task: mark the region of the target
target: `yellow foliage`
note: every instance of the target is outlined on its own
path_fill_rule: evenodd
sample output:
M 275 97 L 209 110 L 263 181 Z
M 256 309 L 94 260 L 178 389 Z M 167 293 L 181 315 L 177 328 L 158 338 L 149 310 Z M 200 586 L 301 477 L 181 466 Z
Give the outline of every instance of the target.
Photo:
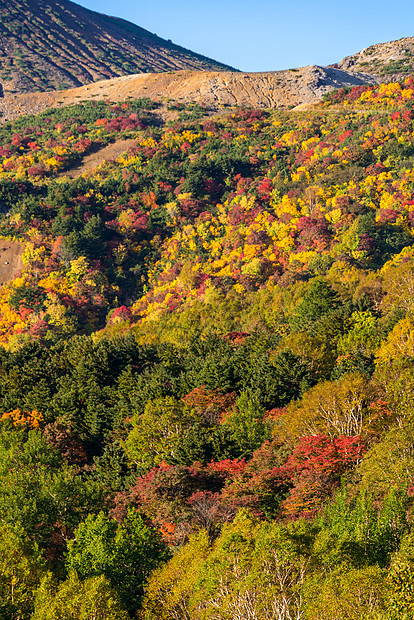
M 74 283 L 79 281 L 87 272 L 89 268 L 89 263 L 86 257 L 82 256 L 76 259 L 75 259 L 70 262 L 70 269 L 68 273 L 68 277 L 70 282 Z
M 398 322 L 387 338 L 386 342 L 382 345 L 378 351 L 376 358 L 379 364 L 388 364 L 393 360 L 400 358 L 414 358 L 414 323 L 412 319 L 407 317 Z

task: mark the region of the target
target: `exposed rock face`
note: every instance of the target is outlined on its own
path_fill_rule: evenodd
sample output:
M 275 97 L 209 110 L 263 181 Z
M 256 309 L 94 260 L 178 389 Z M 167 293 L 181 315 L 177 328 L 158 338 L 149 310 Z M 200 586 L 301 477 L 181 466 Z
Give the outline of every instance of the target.
M 333 66 L 343 70 L 363 72 L 372 75 L 377 76 L 383 81 L 388 81 L 402 78 L 410 74 L 414 73 L 414 37 L 407 37 L 398 40 L 385 43 L 376 44 L 362 50 L 354 55 L 348 56 Z
M 213 70 L 229 69 L 229 67 L 180 47 L 124 20 L 103 15 L 86 9 L 67 0 L 0 0 L 0 76 L 5 92 L 28 92 L 71 88 L 99 80 L 139 72 L 152 72 L 184 69 Z

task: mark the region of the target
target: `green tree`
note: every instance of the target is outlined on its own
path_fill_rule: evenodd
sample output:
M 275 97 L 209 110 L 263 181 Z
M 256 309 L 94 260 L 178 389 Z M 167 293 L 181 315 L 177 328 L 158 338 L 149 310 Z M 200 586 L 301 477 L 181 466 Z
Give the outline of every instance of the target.
M 401 428 L 395 427 L 385 434 L 379 442 L 372 446 L 365 456 L 358 468 L 358 474 L 360 478 L 359 488 L 365 490 L 376 499 L 382 500 L 388 493 L 391 485 L 403 489 L 410 483 L 414 474 L 414 428 L 412 422 L 408 422 Z
M 270 439 L 271 433 L 271 422 L 265 418 L 266 411 L 261 405 L 257 396 L 253 393 L 243 392 L 236 402 L 234 411 L 227 416 L 222 424 L 222 428 L 226 430 L 230 438 L 236 447 L 238 457 L 242 458 L 247 457 L 251 457 L 254 451 L 259 448 L 266 439 Z
M 332 571 L 325 577 L 319 572 L 314 573 L 306 582 L 304 588 L 304 600 L 305 616 L 307 620 L 361 620 L 379 620 L 386 609 L 387 591 L 387 570 L 376 565 L 357 569 L 351 569 L 345 564 Z
M 339 297 L 329 284 L 322 279 L 317 278 L 312 281 L 302 299 L 296 307 L 291 320 L 291 325 L 295 331 L 308 331 L 312 333 L 317 332 L 317 325 L 324 316 L 330 314 L 339 307 L 340 303 Z
M 100 504 L 99 492 L 95 485 L 77 475 L 77 468 L 69 466 L 62 461 L 55 449 L 48 445 L 38 430 L 28 432 L 15 430 L 3 430 L 0 434 L 0 518 L 5 522 L 21 528 L 57 561 L 60 557 L 65 545 L 65 541 L 90 510 L 96 509 Z
M 343 563 L 358 568 L 372 564 L 377 564 L 383 567 L 388 564 L 391 556 L 398 548 L 402 537 L 408 528 L 406 515 L 409 502 L 406 490 L 392 487 L 384 499 L 380 508 L 375 505 L 373 496 L 365 491 L 361 491 L 357 496 L 351 499 L 346 488 L 341 489 L 333 500 L 325 509 L 324 513 L 319 516 L 316 522 L 320 529 L 314 543 L 314 552 L 320 564 L 333 568 Z
M 22 618 L 28 618 L 33 609 L 34 593 L 39 584 L 45 569 L 44 563 L 38 548 L 35 544 L 30 543 L 21 530 L 1 522 L 0 527 L 0 620 L 18 620 Z
M 414 572 L 413 568 L 414 554 L 414 532 L 410 531 L 403 538 L 398 552 L 393 555 L 388 576 L 389 593 L 388 608 L 388 612 L 390 620 L 407 620 L 413 616 L 414 612 Z
M 148 402 L 142 415 L 136 414 L 131 418 L 132 428 L 125 442 L 125 448 L 128 458 L 145 471 L 163 461 L 174 463 L 178 454 L 178 448 L 181 440 L 181 436 L 197 422 L 199 416 L 191 409 L 173 397 L 157 398 Z
M 35 610 L 31 620 L 79 620 L 129 620 L 129 615 L 120 602 L 117 594 L 106 577 L 102 575 L 81 580 L 76 573 L 72 572 L 66 580 L 56 585 L 50 573 L 46 576 L 37 592 L 35 603 Z
M 186 620 L 191 617 L 190 604 L 191 597 L 194 592 L 195 582 L 210 550 L 210 544 L 206 531 L 201 531 L 190 539 L 189 543 L 182 548 L 168 563 L 160 567 L 152 573 L 145 591 L 140 618 L 144 620 Z
M 130 613 L 135 613 L 139 605 L 143 592 L 143 587 L 152 571 L 163 561 L 168 558 L 168 552 L 158 533 L 152 528 L 146 525 L 140 515 L 130 508 L 123 523 L 119 523 L 114 519 L 110 519 L 101 512 L 97 515 L 89 515 L 84 522 L 80 524 L 76 531 L 74 540 L 69 542 L 66 563 L 67 571 L 76 571 L 81 578 L 105 575 L 116 590 L 123 605 Z

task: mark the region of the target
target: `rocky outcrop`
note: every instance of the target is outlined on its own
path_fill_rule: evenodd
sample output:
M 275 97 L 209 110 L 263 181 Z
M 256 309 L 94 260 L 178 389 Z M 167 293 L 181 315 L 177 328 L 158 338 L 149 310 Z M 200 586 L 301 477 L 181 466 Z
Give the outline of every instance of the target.
M 333 66 L 342 70 L 362 72 L 375 76 L 382 81 L 387 81 L 400 79 L 414 73 L 414 37 L 406 37 L 399 40 L 383 43 L 373 45 L 362 50 L 353 55 L 348 56 Z

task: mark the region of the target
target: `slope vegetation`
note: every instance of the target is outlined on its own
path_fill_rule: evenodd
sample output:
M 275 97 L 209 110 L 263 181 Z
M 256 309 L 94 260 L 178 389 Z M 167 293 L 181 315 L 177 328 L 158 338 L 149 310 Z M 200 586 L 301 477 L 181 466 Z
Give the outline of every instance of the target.
M 226 620 L 230 618 L 272 620 L 408 620 L 414 611 L 414 398 L 414 78 L 400 82 L 333 91 L 314 107 L 301 111 L 236 108 L 213 114 L 199 104 L 169 103 L 171 118 L 163 119 L 158 102 L 145 98 L 114 102 L 93 100 L 5 123 L 0 128 L 0 248 L 24 247 L 19 271 L 0 286 L 0 594 L 6 620 L 40 620 L 100 617 L 109 620 Z M 97 153 L 109 155 L 96 169 Z

